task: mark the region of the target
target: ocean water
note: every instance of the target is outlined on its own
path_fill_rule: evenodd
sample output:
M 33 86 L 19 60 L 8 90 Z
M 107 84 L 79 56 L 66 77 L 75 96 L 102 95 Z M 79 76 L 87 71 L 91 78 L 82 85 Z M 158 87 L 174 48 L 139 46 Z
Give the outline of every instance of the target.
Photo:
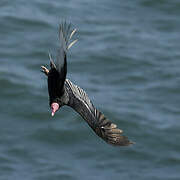
M 180 119 L 180 32 L 180 0 L 140 0 L 130 1 L 116 0 L 112 1 L 106 0 L 98 1 L 94 0 L 60 1 L 34 0 L 30 1 L 16 0 L 0 0 L 0 10 L 0 106 L 0 180 L 102 180 L 180 180 L 180 174 Z M 77 43 L 68 53 L 68 78 L 86 91 L 96 107 L 100 110 L 112 121 L 117 124 L 132 141 L 137 144 L 127 147 L 113 147 L 107 144 L 95 135 L 82 118 L 69 107 L 63 107 L 52 119 L 49 107 L 46 77 L 40 71 L 40 65 L 49 65 L 48 52 L 55 58 L 58 45 L 58 26 L 62 19 L 72 23 L 77 30 L 76 38 L 79 38 Z

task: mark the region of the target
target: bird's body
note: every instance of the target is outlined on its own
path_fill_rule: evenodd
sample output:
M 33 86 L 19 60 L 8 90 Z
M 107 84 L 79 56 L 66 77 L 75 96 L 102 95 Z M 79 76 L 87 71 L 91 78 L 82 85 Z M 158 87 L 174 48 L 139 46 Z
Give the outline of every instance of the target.
M 65 105 L 69 106 L 79 113 L 82 117 L 94 131 L 97 135 L 110 144 L 116 145 L 125 146 L 132 144 L 126 136 L 122 136 L 122 130 L 118 129 L 116 125 L 110 121 L 98 110 L 94 106 L 87 95 L 85 91 L 71 82 L 70 80 L 66 79 L 67 67 L 66 57 L 67 51 L 77 40 L 73 41 L 72 43 L 68 44 L 70 39 L 71 39 L 76 30 L 73 30 L 70 34 L 70 26 L 65 23 L 60 25 L 59 34 L 60 42 L 59 57 L 55 64 L 50 57 L 50 62 L 51 68 L 49 71 L 46 67 L 42 66 L 43 71 L 48 77 L 48 81 L 49 101 L 52 111 L 52 116 L 61 106 Z

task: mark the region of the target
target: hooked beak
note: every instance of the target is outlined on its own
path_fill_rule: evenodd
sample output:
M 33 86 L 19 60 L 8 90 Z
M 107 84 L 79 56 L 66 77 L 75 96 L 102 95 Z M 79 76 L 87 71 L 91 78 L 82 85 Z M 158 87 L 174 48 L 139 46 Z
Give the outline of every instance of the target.
M 59 104 L 57 103 L 52 103 L 51 106 L 51 112 L 52 110 L 51 114 L 53 117 L 55 113 L 59 108 Z

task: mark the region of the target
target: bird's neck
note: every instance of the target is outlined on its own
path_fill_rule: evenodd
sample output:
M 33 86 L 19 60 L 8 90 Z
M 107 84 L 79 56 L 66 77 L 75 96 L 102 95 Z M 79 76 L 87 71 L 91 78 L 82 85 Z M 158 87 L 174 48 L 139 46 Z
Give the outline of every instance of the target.
M 67 105 L 69 101 L 69 95 L 66 88 L 64 86 L 64 92 L 60 99 L 61 99 L 61 103 L 62 101 L 64 105 Z

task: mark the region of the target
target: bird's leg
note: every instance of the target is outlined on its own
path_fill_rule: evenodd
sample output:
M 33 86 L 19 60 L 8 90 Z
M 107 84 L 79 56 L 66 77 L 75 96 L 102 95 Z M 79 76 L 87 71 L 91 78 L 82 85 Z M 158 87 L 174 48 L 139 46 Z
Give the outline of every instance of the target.
M 41 66 L 41 72 L 42 72 L 46 75 L 48 76 L 49 71 L 45 66 Z

